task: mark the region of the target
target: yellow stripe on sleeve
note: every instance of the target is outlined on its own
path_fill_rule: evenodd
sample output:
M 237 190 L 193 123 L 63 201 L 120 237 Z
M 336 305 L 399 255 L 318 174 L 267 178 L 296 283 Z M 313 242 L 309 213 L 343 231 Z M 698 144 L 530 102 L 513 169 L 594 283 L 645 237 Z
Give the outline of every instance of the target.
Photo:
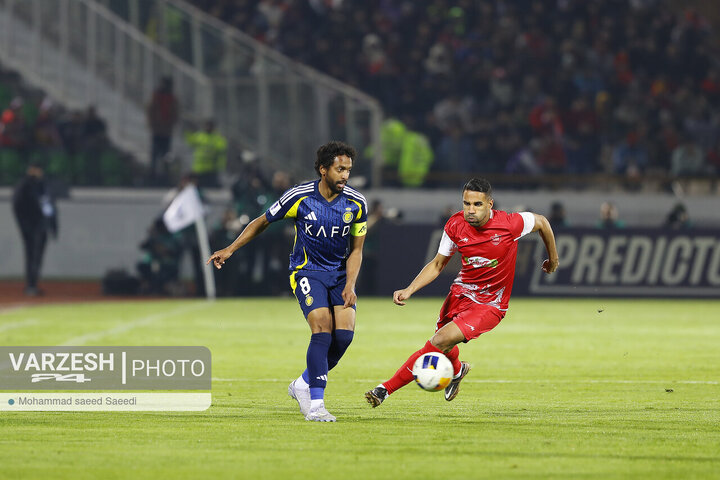
M 363 209 L 361 204 L 358 202 L 352 199 L 348 199 L 357 205 L 359 209 L 355 218 L 355 220 L 359 220 L 361 217 Z
M 307 196 L 303 196 L 295 202 L 285 215 L 284 218 L 296 218 L 298 209 L 300 204 Z

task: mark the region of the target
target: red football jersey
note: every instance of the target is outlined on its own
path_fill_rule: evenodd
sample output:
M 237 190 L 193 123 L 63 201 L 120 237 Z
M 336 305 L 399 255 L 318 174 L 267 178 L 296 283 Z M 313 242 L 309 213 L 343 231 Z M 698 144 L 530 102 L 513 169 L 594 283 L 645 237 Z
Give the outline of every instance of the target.
M 472 227 L 464 218 L 462 211 L 455 213 L 446 224 L 438 253 L 450 257 L 458 250 L 462 257 L 462 267 L 451 288 L 451 295 L 466 296 L 477 303 L 493 306 L 503 311 L 507 310 L 514 278 L 517 250 L 517 241 L 523 236 L 532 231 L 535 222 L 533 214 L 528 212 L 510 213 L 492 209 L 489 221 L 481 227 Z

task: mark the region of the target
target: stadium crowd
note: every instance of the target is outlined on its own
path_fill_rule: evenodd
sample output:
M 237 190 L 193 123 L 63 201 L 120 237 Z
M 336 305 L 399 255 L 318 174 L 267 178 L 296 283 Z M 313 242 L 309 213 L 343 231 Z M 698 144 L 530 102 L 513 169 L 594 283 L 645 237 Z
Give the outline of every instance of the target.
M 675 11 L 664 0 L 472 0 L 415 2 L 407 0 L 193 0 L 193 4 L 291 57 L 372 94 L 381 101 L 397 132 L 419 132 L 428 139 L 435 157 L 425 164 L 435 172 L 473 172 L 526 174 L 607 172 L 636 178 L 647 172 L 696 176 L 720 171 L 720 65 L 709 22 L 693 10 Z
M 27 87 L 16 73 L 0 69 L 0 184 L 12 185 L 23 176 L 29 164 L 41 165 L 50 176 L 67 184 L 84 185 L 119 185 L 129 183 L 133 173 L 132 168 L 128 168 L 129 161 L 107 139 L 106 125 L 93 106 L 80 110 L 68 109 L 54 101 L 45 93 Z

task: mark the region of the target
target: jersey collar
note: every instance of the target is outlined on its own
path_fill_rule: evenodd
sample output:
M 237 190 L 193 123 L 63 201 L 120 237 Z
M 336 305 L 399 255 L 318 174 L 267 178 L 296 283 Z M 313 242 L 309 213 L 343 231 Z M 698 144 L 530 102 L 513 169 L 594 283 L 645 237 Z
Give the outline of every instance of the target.
M 322 179 L 319 179 L 314 182 L 314 193 L 317 198 L 323 202 L 328 205 L 334 205 L 340 199 L 343 194 L 342 192 L 335 197 L 332 201 L 328 201 L 319 191 L 319 184 L 321 180 Z

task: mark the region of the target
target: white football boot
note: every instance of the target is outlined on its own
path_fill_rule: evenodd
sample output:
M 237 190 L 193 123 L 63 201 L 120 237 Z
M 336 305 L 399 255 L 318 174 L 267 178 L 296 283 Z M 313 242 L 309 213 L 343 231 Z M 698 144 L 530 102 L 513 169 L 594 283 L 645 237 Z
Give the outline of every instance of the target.
M 288 386 L 288 395 L 297 401 L 302 415 L 306 417 L 310 411 L 311 400 L 309 388 L 302 389 L 296 385 L 296 379 Z
M 306 421 L 329 422 L 335 422 L 337 418 L 328 412 L 324 405 L 322 405 L 314 409 L 311 409 L 305 417 Z

